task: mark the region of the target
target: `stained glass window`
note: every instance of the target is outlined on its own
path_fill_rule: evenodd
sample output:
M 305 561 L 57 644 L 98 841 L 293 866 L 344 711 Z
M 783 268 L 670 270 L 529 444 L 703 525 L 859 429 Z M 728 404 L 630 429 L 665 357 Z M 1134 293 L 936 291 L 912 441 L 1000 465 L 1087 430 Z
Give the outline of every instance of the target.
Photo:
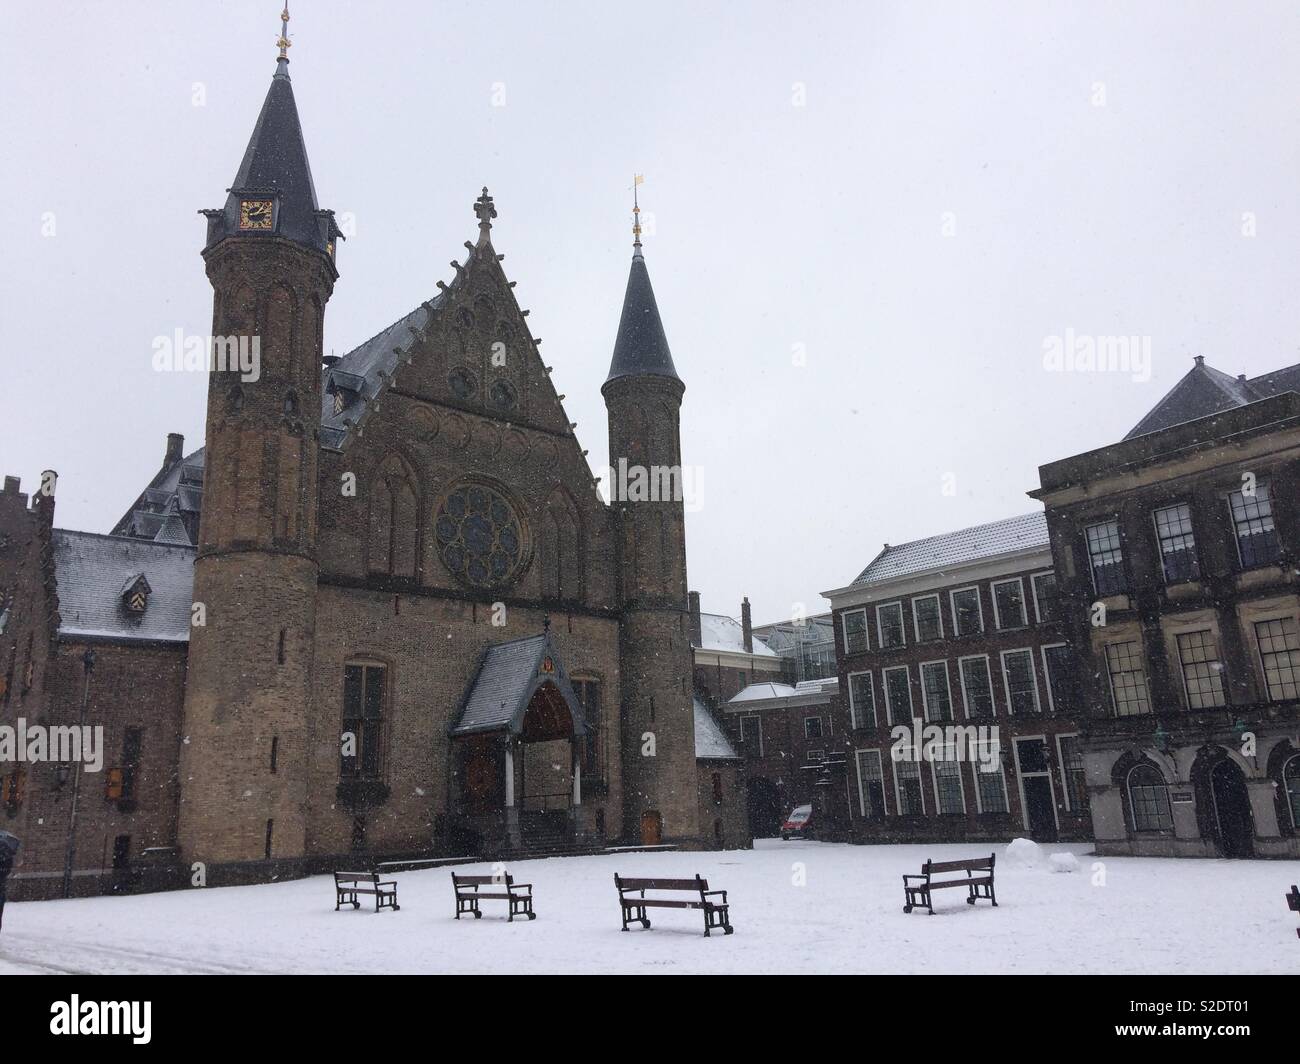
M 473 587 L 489 587 L 507 582 L 517 569 L 522 549 L 520 525 L 511 505 L 496 492 L 484 485 L 469 485 L 452 492 L 442 504 L 434 525 L 440 555 L 448 570 Z

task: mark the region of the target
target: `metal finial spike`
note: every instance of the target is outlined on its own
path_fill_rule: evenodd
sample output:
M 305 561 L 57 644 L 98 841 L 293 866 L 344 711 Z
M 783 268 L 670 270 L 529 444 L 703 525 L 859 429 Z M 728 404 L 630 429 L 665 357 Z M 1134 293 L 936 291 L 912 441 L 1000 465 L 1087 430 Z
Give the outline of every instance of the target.
M 641 246 L 641 239 L 642 229 L 640 221 L 640 216 L 639 199 L 637 191 L 639 185 L 644 182 L 644 176 L 640 174 L 634 174 L 634 223 L 633 227 L 634 241 L 634 248 L 638 249 L 638 253 Z
M 279 58 L 287 60 L 287 51 L 291 44 L 288 35 L 288 25 L 290 18 L 288 4 L 288 0 L 285 0 L 285 4 L 280 16 L 282 24 L 281 33 L 277 41 L 277 45 L 279 49 Z

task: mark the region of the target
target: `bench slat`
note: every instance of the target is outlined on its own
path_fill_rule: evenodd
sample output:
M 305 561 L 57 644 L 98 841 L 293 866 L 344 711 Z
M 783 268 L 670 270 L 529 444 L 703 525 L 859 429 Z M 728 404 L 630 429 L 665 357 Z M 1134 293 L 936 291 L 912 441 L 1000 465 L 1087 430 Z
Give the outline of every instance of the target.
M 942 862 L 927 862 L 926 866 L 931 873 L 940 873 L 958 871 L 988 870 L 994 866 L 992 857 L 978 859 Z
M 698 893 L 701 889 L 708 890 L 708 884 L 706 880 L 683 879 L 619 879 L 618 884 L 621 890 L 688 890 Z

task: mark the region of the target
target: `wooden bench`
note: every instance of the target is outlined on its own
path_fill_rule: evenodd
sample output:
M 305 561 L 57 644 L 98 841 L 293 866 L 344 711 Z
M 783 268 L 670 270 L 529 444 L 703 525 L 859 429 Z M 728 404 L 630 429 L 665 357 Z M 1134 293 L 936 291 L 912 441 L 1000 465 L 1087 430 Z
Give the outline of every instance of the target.
M 533 909 L 532 884 L 515 883 L 512 876 L 506 873 L 501 876 L 461 875 L 451 872 L 456 901 L 456 920 L 465 912 L 471 912 L 477 920 L 483 917 L 479 906 L 482 900 L 506 900 L 508 904 L 508 922 L 512 922 L 515 915 L 527 916 L 530 921 L 537 917 Z M 479 889 L 486 886 L 504 887 L 504 891 L 484 891 Z
M 942 862 L 927 861 L 923 864 L 921 873 L 916 875 L 903 875 L 906 902 L 902 911 L 909 913 L 916 907 L 925 907 L 933 916 L 932 891 L 949 888 L 964 888 L 968 889 L 967 904 L 973 906 L 978 899 L 983 898 L 991 901 L 993 906 L 997 906 L 994 890 L 994 873 L 995 855 L 991 853 L 988 858 Z M 933 876 L 964 871 L 965 876 L 935 880 Z
M 727 936 L 734 932 L 729 919 L 729 909 L 726 891 L 709 890 L 708 882 L 697 875 L 691 879 L 624 878 L 616 873 L 614 877 L 619 894 L 622 913 L 623 931 L 628 931 L 630 922 L 639 921 L 646 930 L 652 926 L 645 910 L 650 907 L 697 909 L 703 910 L 705 922 L 705 936 L 709 937 L 713 928 L 721 928 Z M 646 897 L 646 890 L 662 892 L 689 892 L 696 897 L 684 899 Z M 720 897 L 720 901 L 710 900 Z
M 1289 909 L 1300 914 L 1300 888 L 1293 884 L 1291 887 L 1290 892 L 1284 895 Z M 1300 936 L 1300 927 L 1297 930 L 1297 936 Z
M 360 907 L 359 895 L 364 894 L 374 895 L 376 903 L 376 913 L 386 907 L 396 911 L 400 908 L 397 902 L 397 885 L 395 881 L 381 881 L 378 874 L 373 872 L 334 872 L 336 890 L 336 912 L 344 903 L 352 903 L 354 910 Z

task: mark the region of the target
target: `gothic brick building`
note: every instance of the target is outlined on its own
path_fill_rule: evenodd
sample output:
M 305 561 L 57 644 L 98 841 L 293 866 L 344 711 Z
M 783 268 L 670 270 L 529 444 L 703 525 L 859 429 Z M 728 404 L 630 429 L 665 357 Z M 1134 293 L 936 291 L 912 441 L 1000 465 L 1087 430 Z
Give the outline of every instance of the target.
M 281 58 L 225 205 L 208 211 L 203 258 L 213 288 L 213 337 L 260 344 L 260 373 L 215 359 L 209 375 L 205 447 L 186 456 L 180 436 L 169 436 L 163 465 L 108 536 L 55 529 L 53 492 L 38 490 L 31 504 L 11 480 L 0 497 L 0 721 L 103 725 L 107 765 L 100 775 L 50 763 L 4 765 L 4 824 L 26 842 L 10 889 L 20 898 L 166 885 L 202 866 L 208 885 L 325 869 L 338 857 L 497 853 L 609 844 L 748 845 L 743 806 L 720 812 L 736 756 L 707 708 L 695 703 L 682 500 L 604 502 L 492 243 L 493 203 L 485 188 L 475 204 L 477 237 L 447 283 L 407 315 L 341 358 L 323 358 L 324 314 L 337 279 L 339 226 L 318 204 L 285 58 Z M 656 306 L 638 229 L 610 372 L 603 384 L 612 466 L 680 469 L 679 412 L 684 392 Z

